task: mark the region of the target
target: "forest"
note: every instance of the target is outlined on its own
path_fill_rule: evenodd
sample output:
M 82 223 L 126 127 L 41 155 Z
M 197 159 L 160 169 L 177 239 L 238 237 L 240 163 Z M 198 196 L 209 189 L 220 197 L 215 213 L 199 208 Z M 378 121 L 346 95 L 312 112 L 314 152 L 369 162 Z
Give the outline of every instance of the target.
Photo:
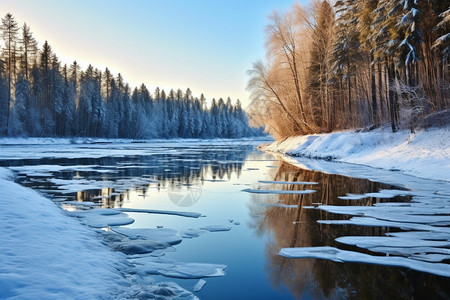
M 250 108 L 251 122 L 266 125 L 266 130 L 278 139 L 290 136 L 358 128 L 372 129 L 382 126 L 391 127 L 394 132 L 400 129 L 413 129 L 423 125 L 427 116 L 440 115 L 448 116 L 450 100 L 450 82 L 449 73 L 450 51 L 450 0 L 353 0 L 323 1 L 319 0 L 304 6 L 296 3 L 286 12 L 272 12 L 265 30 L 266 59 L 254 62 L 249 72 L 248 89 L 251 93 L 252 103 Z
M 12 14 L 8 13 L 1 20 L 0 28 L 3 40 L 0 64 L 0 136 L 67 137 L 94 137 L 142 139 L 147 138 L 234 138 L 261 135 L 263 130 L 250 127 L 247 116 L 238 99 L 233 105 L 231 98 L 214 100 L 208 105 L 203 93 L 199 98 L 194 96 L 188 87 L 184 93 L 181 89 L 166 91 L 156 88 L 152 94 L 144 84 L 132 89 L 119 72 L 115 77 L 107 67 L 103 72 L 90 65 L 83 72 L 76 60 L 70 65 L 62 64 L 46 40 L 40 49 L 27 23 L 20 27 Z

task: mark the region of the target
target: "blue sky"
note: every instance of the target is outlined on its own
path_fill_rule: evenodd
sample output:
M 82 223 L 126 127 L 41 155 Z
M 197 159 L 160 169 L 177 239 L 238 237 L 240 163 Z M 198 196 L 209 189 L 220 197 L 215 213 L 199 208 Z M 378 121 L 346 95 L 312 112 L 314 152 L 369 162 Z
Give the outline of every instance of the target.
M 0 13 L 2 17 L 8 12 L 12 13 L 21 26 L 26 21 L 41 46 L 46 39 L 62 61 L 69 63 L 76 59 L 84 68 L 90 63 L 103 70 L 107 65 L 116 75 L 119 71 L 133 87 L 144 82 L 152 92 L 157 86 L 167 89 L 172 88 L 191 89 L 197 97 L 203 92 L 208 99 L 230 96 L 235 101 L 238 97 L 246 107 L 248 103 L 248 94 L 245 90 L 247 79 L 246 71 L 250 68 L 253 61 L 264 57 L 264 28 L 267 23 L 267 16 L 274 10 L 286 10 L 294 4 L 294 0 L 105 0 L 1 0 L 0 5 Z

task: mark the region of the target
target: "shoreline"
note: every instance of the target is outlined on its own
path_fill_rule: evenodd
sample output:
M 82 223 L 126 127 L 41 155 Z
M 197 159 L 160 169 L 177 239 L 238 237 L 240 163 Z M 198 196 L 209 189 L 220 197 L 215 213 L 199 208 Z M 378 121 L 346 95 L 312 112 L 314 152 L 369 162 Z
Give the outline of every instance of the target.
M 367 132 L 346 131 L 323 134 L 316 134 L 290 137 L 282 141 L 259 146 L 261 150 L 283 154 L 293 158 L 302 157 L 354 164 L 378 168 L 426 179 L 450 182 L 450 127 L 445 127 L 418 131 L 412 135 L 407 129 L 393 133 L 386 128 Z

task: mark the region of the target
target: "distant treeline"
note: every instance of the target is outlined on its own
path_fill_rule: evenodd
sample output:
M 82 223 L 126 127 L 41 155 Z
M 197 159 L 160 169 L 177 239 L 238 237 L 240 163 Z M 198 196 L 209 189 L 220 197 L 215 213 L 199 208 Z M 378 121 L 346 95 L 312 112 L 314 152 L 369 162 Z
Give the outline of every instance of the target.
M 2 19 L 1 30 L 4 44 L 0 64 L 0 136 L 37 136 L 131 138 L 172 138 L 177 137 L 188 138 L 192 137 L 205 138 L 217 137 L 231 138 L 261 135 L 262 131 L 249 126 L 247 117 L 238 99 L 234 105 L 229 97 L 225 102 L 222 98 L 217 101 L 213 99 L 209 108 L 203 95 L 198 98 L 193 96 L 189 88 L 184 93 L 179 89 L 166 92 L 157 88 L 152 94 L 144 84 L 134 90 L 126 83 L 121 75 L 113 76 L 107 67 L 103 73 L 90 65 L 82 72 L 76 61 L 69 66 L 62 65 L 46 40 L 40 51 L 27 23 L 20 28 L 13 16 L 9 13 Z
M 269 23 L 266 28 L 266 61 L 256 61 L 249 72 L 250 78 L 248 87 L 252 94 L 253 123 L 266 125 L 266 129 L 278 138 L 294 135 L 362 127 L 376 127 L 382 124 L 390 124 L 394 132 L 401 127 L 414 129 L 426 114 L 450 109 L 450 0 L 419 1 L 415 0 L 340 0 L 336 1 L 316 1 L 308 7 L 302 7 L 298 3 L 285 13 L 275 12 L 269 17 Z

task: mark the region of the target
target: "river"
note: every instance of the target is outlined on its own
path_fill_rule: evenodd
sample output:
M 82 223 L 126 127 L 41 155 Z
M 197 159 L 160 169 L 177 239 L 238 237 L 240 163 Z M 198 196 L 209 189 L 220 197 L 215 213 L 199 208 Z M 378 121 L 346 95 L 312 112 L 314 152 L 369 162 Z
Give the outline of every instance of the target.
M 122 208 L 135 222 L 124 227 L 133 229 L 142 228 L 168 228 L 176 230 L 183 238 L 181 243 L 174 243 L 164 256 L 177 261 L 226 265 L 225 275 L 205 278 L 206 285 L 194 295 L 202 299 L 329 299 L 450 298 L 450 274 L 444 276 L 450 261 L 450 184 L 405 176 L 393 171 L 386 171 L 359 166 L 304 159 L 293 160 L 276 154 L 261 152 L 255 146 L 259 143 L 250 141 L 211 141 L 124 143 L 107 143 L 48 145 L 4 145 L 0 160 L 0 165 L 12 169 L 17 175 L 18 182 L 41 192 L 70 212 L 99 208 Z M 388 263 L 368 263 L 346 259 L 289 258 L 278 254 L 284 248 L 324 247 L 379 257 L 403 257 L 413 262 L 410 268 L 392 266 Z M 152 274 L 156 281 L 174 281 L 191 292 L 200 278 L 175 278 Z M 138 210 L 156 210 L 162 212 L 197 212 L 201 217 L 195 218 L 171 214 L 148 214 Z M 129 212 L 133 208 L 139 212 Z

